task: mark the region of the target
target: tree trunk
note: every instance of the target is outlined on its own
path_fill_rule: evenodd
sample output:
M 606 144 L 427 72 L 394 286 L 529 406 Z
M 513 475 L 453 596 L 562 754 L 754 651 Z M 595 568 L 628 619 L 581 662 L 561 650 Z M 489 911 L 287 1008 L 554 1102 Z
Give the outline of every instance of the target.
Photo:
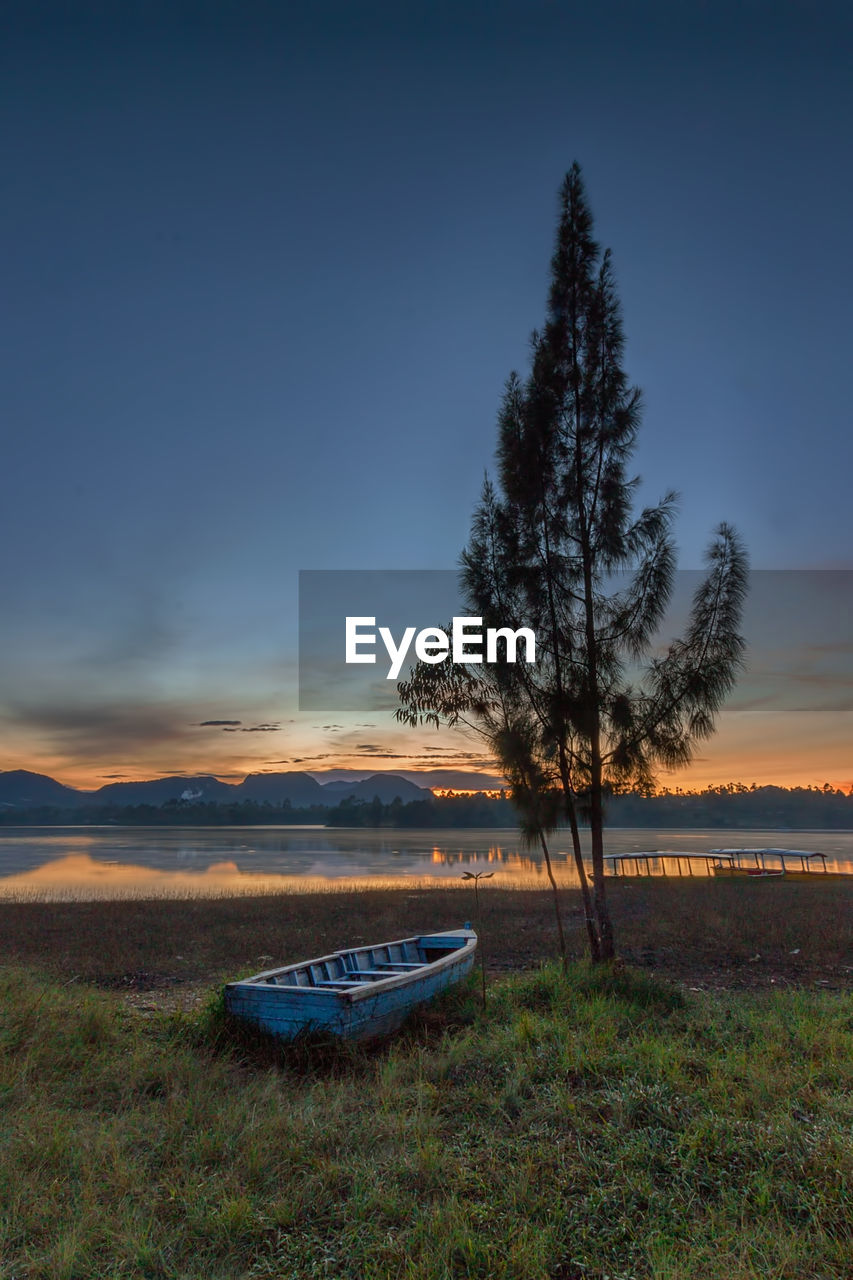
M 595 910 L 600 945 L 598 959 L 604 961 L 613 959 L 615 955 L 612 923 L 607 903 L 603 859 L 603 818 L 600 753 L 597 762 L 595 750 L 593 754 L 591 781 L 591 807 L 590 818 Z
M 548 600 L 559 707 L 560 722 L 558 726 L 558 749 L 560 773 L 566 808 L 570 824 L 575 862 L 580 885 L 591 956 L 594 961 L 599 959 L 599 937 L 594 923 L 588 881 L 583 860 L 565 742 L 567 729 L 564 719 L 564 694 L 560 658 L 560 630 L 557 620 L 553 589 L 553 573 L 551 565 L 551 552 L 547 513 L 547 501 L 543 491 L 542 501 L 543 519 L 543 535 L 546 559 Z
M 570 826 L 575 864 L 579 879 L 585 921 L 590 947 L 590 955 L 593 961 L 600 959 L 600 943 L 593 912 L 593 906 L 586 869 L 583 858 L 574 800 L 564 746 L 561 742 L 559 751 L 561 779 Z
M 568 960 L 565 937 L 562 921 L 558 888 L 554 876 L 548 846 L 543 832 L 540 827 L 539 832 L 540 843 L 545 861 L 547 874 L 553 891 L 555 913 L 557 926 L 561 961 L 564 972 L 568 970 Z
M 615 954 L 612 923 L 607 905 L 604 879 L 603 846 L 603 772 L 601 748 L 601 719 L 597 656 L 597 640 L 595 624 L 593 582 L 588 527 L 582 505 L 581 518 L 585 619 L 588 677 L 588 697 L 590 705 L 590 822 L 595 911 L 599 940 L 599 961 L 613 960 Z

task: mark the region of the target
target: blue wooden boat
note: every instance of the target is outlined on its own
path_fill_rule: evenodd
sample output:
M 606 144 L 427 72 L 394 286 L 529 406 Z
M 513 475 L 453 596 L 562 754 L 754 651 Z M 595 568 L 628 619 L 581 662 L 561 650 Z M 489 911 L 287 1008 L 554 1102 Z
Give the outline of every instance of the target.
M 280 969 L 269 970 L 225 986 L 226 1008 L 230 1015 L 253 1024 L 274 1035 L 288 1040 L 302 1033 L 326 1033 L 353 1040 L 384 1036 L 397 1029 L 412 1010 L 468 975 L 473 966 L 477 941 L 476 933 L 467 925 L 459 930 L 421 935 L 382 944 L 342 951 Z

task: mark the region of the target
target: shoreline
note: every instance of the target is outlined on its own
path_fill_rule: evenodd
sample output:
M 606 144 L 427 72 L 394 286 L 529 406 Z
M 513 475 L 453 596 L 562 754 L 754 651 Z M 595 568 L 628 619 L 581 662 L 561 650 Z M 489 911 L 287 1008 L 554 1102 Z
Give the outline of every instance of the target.
M 122 827 L 104 826 L 0 828 L 0 901 L 97 901 L 292 894 L 448 887 L 465 872 L 497 872 L 497 882 L 514 890 L 543 887 L 546 875 L 540 852 L 526 844 L 517 828 L 424 828 L 411 830 L 277 826 L 253 827 Z M 681 869 L 687 878 L 705 878 L 706 867 L 698 865 L 716 848 L 799 848 L 825 855 L 828 871 L 847 873 L 853 883 L 853 833 L 825 828 L 794 832 L 780 828 L 707 828 L 679 829 L 609 827 L 606 856 L 646 853 L 653 857 L 688 853 L 693 861 L 682 866 L 673 860 L 664 868 L 674 879 Z M 578 884 L 568 831 L 560 829 L 550 839 L 551 856 L 559 882 L 569 890 Z M 582 842 L 589 871 L 589 835 L 582 831 Z

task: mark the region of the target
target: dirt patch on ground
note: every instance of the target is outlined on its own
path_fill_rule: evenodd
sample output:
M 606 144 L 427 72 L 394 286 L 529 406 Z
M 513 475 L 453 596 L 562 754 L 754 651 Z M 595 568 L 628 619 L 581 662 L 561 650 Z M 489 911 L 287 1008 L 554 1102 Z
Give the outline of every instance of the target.
M 439 885 L 428 889 L 350 890 L 253 898 L 0 904 L 0 964 L 23 964 L 65 981 L 87 982 L 118 993 L 139 1011 L 193 1008 L 225 981 L 346 947 L 456 926 L 474 917 L 473 895 L 463 889 Z M 790 986 L 853 991 L 853 884 L 683 879 L 612 884 L 608 888 L 619 953 L 626 962 L 698 990 L 761 989 Z M 496 975 L 535 967 L 557 955 L 553 899 L 549 890 L 517 890 L 491 886 L 482 890 L 482 944 L 489 972 Z M 578 893 L 566 889 L 559 894 L 570 954 L 578 958 L 585 953 L 585 930 Z

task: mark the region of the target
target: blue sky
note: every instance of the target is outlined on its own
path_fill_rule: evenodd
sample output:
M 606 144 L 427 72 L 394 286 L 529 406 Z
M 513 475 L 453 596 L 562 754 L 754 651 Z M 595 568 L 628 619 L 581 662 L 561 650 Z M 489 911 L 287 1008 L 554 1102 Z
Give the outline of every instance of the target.
M 575 158 L 583 165 L 599 238 L 613 250 L 628 339 L 626 364 L 647 405 L 636 460 L 646 498 L 679 489 L 682 565 L 695 567 L 714 524 L 731 520 L 760 568 L 853 568 L 848 350 L 851 327 L 850 10 L 839 4 L 471 4 L 90 3 L 6 4 L 0 68 L 7 192 L 1 206 L 4 295 L 0 349 L 3 499 L 0 509 L 0 768 L 34 767 L 74 783 L 184 771 L 238 775 L 251 768 L 372 768 L 356 749 L 364 730 L 345 723 L 333 733 L 296 709 L 296 574 L 304 568 L 449 568 L 455 563 L 493 446 L 500 392 L 510 369 L 525 367 L 529 331 L 542 321 L 559 180 Z M 452 741 L 404 737 L 377 722 L 373 742 L 411 769 L 455 756 Z M 742 771 L 736 750 L 724 734 L 711 749 L 713 770 Z M 853 774 L 850 759 L 813 766 L 831 779 Z M 255 732 L 229 735 L 201 723 L 226 717 Z

